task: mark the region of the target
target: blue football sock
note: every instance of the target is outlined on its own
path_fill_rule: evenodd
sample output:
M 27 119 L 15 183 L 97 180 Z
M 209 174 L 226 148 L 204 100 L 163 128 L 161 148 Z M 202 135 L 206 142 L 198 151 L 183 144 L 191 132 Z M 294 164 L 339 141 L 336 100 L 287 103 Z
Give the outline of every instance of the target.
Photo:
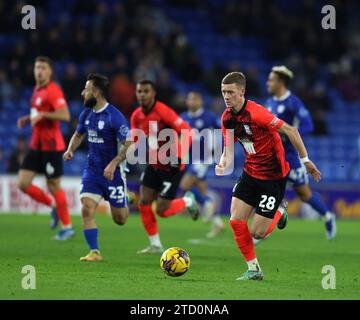
M 328 210 L 327 208 L 320 198 L 319 194 L 314 192 L 313 191 L 312 196 L 308 202 L 312 207 L 314 209 L 322 216 L 324 216 Z
M 99 250 L 98 241 L 98 229 L 96 228 L 92 229 L 87 229 L 83 230 L 83 233 L 86 240 L 89 246 L 90 250 Z
M 208 196 L 206 196 L 202 195 L 200 191 L 196 188 L 192 188 L 191 191 L 195 196 L 196 200 L 200 205 L 204 205 L 204 203 L 210 199 Z

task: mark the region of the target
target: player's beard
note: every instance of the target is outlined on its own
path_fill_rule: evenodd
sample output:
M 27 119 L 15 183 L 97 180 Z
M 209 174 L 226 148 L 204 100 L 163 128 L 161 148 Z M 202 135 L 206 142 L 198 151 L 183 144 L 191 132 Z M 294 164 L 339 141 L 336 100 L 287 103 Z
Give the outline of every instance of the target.
M 84 100 L 84 106 L 88 108 L 93 108 L 97 103 L 97 99 L 94 97 L 92 97 L 86 100 Z

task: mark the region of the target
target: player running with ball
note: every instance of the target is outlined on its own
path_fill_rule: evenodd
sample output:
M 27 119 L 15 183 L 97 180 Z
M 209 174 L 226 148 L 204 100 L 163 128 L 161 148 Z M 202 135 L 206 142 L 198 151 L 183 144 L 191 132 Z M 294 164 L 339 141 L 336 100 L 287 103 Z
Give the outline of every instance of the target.
M 244 97 L 246 82 L 244 74 L 240 72 L 231 72 L 224 77 L 221 84 L 221 89 L 226 107 L 221 119 L 224 141 L 224 150 L 219 163 L 215 168 L 215 173 L 219 176 L 226 175 L 231 167 L 234 157 L 234 142 L 239 141 L 243 147 L 245 154 L 245 161 L 243 174 L 239 179 L 233 189 L 230 224 L 232 228 L 236 242 L 248 266 L 248 270 L 236 280 L 262 280 L 264 276 L 257 259 L 252 238 L 261 239 L 265 237 L 274 230 L 276 224 L 280 230 L 286 226 L 287 220 L 286 204 L 280 205 L 283 200 L 287 178 L 289 171 L 289 165 L 285 158 L 284 150 L 279 133 L 286 135 L 299 154 L 301 161 L 308 171 L 318 183 L 322 175 L 309 159 L 307 152 L 298 130 L 279 119 L 262 106 Z M 249 229 L 247 221 L 254 208 L 255 212 Z
M 124 225 L 129 215 L 125 169 L 126 152 L 132 141 L 128 137 L 129 129 L 125 117 L 117 108 L 107 102 L 105 97 L 109 82 L 107 77 L 97 74 L 89 74 L 86 84 L 82 94 L 86 109 L 80 114 L 79 121 L 76 131 L 72 137 L 67 150 L 63 156 L 64 160 L 71 160 L 86 134 L 88 138 L 89 152 L 82 179 L 82 189 L 80 193 L 82 205 L 83 230 L 84 236 L 90 249 L 90 253 L 79 260 L 93 262 L 102 260 L 98 243 L 98 229 L 95 220 L 95 210 L 102 197 L 110 203 L 112 218 L 117 225 Z

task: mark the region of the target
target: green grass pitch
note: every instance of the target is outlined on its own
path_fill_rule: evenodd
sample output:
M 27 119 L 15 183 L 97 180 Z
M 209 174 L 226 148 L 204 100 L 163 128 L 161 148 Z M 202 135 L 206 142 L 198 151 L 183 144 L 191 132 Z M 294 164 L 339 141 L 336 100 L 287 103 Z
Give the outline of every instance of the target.
M 82 234 L 80 217 L 72 218 L 77 232 L 75 237 L 69 241 L 60 243 L 50 239 L 55 233 L 48 229 L 49 217 L 45 216 L 10 214 L 0 214 L 0 263 L 1 267 L 0 280 L 0 299 L 237 299 L 360 299 L 360 221 L 338 221 L 338 237 L 332 241 L 326 240 L 322 221 L 306 221 L 291 219 L 286 229 L 282 231 L 276 230 L 271 237 L 256 247 L 257 255 L 265 275 L 264 281 L 239 282 L 234 280 L 245 271 L 246 266 L 236 246 L 230 228 L 217 238 L 209 240 L 204 237 L 209 227 L 200 221 L 193 222 L 189 217 L 174 217 L 167 219 L 158 219 L 162 240 L 165 247 L 180 246 L 187 250 L 191 258 L 191 268 L 184 276 L 176 278 L 167 277 L 159 267 L 159 255 L 143 256 L 137 255 L 136 251 L 145 247 L 148 243 L 138 214 L 131 215 L 126 225 L 121 227 L 114 224 L 109 216 L 97 216 L 99 231 L 99 244 L 105 260 L 99 263 L 79 263 L 79 257 L 89 252 Z M 24 276 L 21 272 L 23 265 L 33 265 L 36 270 L 36 290 L 22 290 L 21 281 Z M 321 271 L 324 265 L 333 265 L 336 270 L 336 289 L 323 290 L 321 283 L 324 276 Z

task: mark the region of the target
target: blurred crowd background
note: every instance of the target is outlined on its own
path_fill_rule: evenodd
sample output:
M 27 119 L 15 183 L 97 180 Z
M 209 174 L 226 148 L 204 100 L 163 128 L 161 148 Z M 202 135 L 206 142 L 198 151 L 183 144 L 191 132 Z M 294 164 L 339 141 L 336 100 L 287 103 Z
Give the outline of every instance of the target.
M 229 71 L 242 70 L 247 77 L 247 97 L 261 103 L 267 99 L 266 80 L 273 65 L 285 64 L 293 71 L 295 77 L 289 88 L 304 101 L 314 119 L 315 131 L 305 139 L 311 157 L 323 172 L 324 181 L 354 183 L 360 181 L 360 21 L 358 17 L 360 6 L 359 1 L 267 0 L 237 1 L 209 0 L 149 0 L 145 1 L 85 0 L 45 0 L 28 3 L 21 1 L 0 1 L 0 173 L 9 172 L 15 173 L 27 149 L 31 128 L 20 130 L 16 127 L 16 119 L 29 112 L 29 103 L 34 84 L 33 73 L 33 60 L 38 55 L 49 55 L 55 62 L 56 79 L 62 87 L 70 107 L 72 118 L 71 124 L 63 124 L 63 132 L 68 142 L 76 126 L 77 117 L 83 108 L 80 94 L 84 86 L 87 73 L 95 71 L 106 74 L 111 78 L 109 98 L 128 118 L 136 106 L 135 85 L 137 80 L 145 78 L 155 81 L 157 87 L 158 99 L 167 103 L 179 113 L 186 110 L 185 99 L 187 93 L 192 90 L 200 91 L 204 97 L 206 107 L 220 116 L 224 108 L 220 90 L 221 79 Z M 36 9 L 36 30 L 21 30 L 21 7 L 31 3 Z M 336 30 L 324 30 L 321 26 L 321 7 L 331 3 L 336 9 Z M 86 145 L 77 155 L 74 161 L 64 166 L 67 175 L 80 175 L 86 154 Z M 241 165 L 233 174 L 238 176 Z

